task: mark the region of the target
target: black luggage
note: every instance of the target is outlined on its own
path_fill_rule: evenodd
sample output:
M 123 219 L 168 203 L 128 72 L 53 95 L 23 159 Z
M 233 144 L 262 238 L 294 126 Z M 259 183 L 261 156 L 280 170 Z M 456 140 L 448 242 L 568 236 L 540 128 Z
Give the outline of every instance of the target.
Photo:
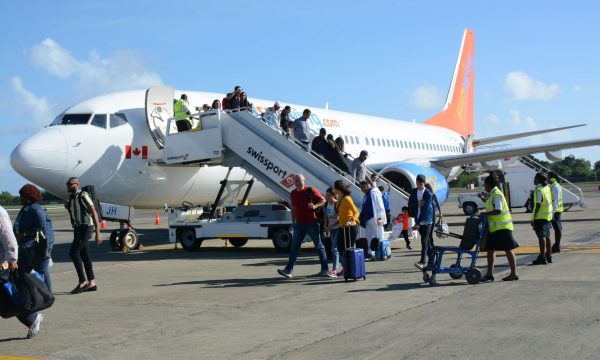
M 32 313 L 43 310 L 52 306 L 55 299 L 52 293 L 48 289 L 45 283 L 39 278 L 39 274 L 23 273 L 19 271 L 11 275 L 11 279 L 16 287 L 21 301 L 22 311 Z
M 460 242 L 459 249 L 470 250 L 474 247 L 478 240 L 480 235 L 480 222 L 479 218 L 475 216 L 472 216 L 466 219 L 463 231 L 463 235 Z

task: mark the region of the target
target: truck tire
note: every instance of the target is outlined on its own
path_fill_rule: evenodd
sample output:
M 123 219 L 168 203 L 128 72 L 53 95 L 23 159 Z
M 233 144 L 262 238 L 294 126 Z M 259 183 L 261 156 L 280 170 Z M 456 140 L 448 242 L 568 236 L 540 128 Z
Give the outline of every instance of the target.
M 112 250 L 115 251 L 121 251 L 122 249 L 122 243 L 119 230 L 113 230 L 110 235 L 109 240 L 110 245 Z
M 186 251 L 195 251 L 199 249 L 201 245 L 201 240 L 196 238 L 195 234 L 195 230 L 192 228 L 184 228 L 180 230 L 179 229 L 178 234 L 179 242 Z
M 290 251 L 292 240 L 292 236 L 287 228 L 279 228 L 271 230 L 271 237 L 273 244 L 275 248 L 278 252 L 286 253 Z
M 228 240 L 230 244 L 234 246 L 235 248 L 239 248 L 247 244 L 248 240 L 249 239 L 243 238 L 229 238 Z
M 478 209 L 477 204 L 473 202 L 465 202 L 463 205 L 463 211 L 465 215 L 472 215 L 476 213 Z
M 133 250 L 138 249 L 140 245 L 139 238 L 137 232 L 133 229 L 126 229 L 121 232 L 120 239 L 121 242 L 123 247 L 127 248 L 129 250 Z

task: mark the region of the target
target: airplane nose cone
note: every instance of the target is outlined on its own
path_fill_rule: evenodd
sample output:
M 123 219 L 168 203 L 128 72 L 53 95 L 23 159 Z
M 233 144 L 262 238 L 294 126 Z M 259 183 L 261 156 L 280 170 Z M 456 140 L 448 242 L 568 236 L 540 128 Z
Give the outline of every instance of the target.
M 27 179 L 37 185 L 49 190 L 57 188 L 65 179 L 67 160 L 67 142 L 65 137 L 59 129 L 47 128 L 27 139 L 19 145 L 11 152 L 10 163 L 14 170 Z

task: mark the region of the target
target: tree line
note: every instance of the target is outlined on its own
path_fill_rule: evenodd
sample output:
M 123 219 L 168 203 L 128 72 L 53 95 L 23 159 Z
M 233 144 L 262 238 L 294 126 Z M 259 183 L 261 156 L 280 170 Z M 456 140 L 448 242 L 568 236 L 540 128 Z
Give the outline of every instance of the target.
M 0 193 L 0 205 L 5 206 L 20 205 L 20 197 L 17 195 L 12 195 L 9 191 L 4 191 Z M 43 203 L 47 204 L 52 203 L 62 203 L 64 200 L 59 197 L 54 195 L 48 191 L 42 190 L 42 195 Z
M 545 167 L 555 172 L 560 176 L 572 182 L 588 182 L 597 181 L 600 176 L 600 161 L 597 161 L 592 165 L 590 161 L 582 158 L 576 158 L 572 155 L 566 156 L 563 160 L 551 163 L 534 157 L 533 155 L 528 156 Z M 478 172 L 463 172 L 458 178 L 449 183 L 450 187 L 465 187 L 471 183 L 477 184 Z

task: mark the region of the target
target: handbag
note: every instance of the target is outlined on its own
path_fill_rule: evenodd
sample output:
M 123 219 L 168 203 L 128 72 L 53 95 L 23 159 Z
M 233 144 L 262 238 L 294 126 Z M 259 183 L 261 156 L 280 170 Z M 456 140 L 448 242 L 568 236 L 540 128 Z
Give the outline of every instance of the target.
M 36 235 L 34 239 L 35 242 L 34 245 L 32 261 L 32 266 L 35 268 L 42 262 L 50 257 L 50 250 L 48 244 L 47 238 L 42 229 L 38 229 L 36 232 Z
M 0 272 L 0 317 L 5 318 L 9 318 L 21 314 L 22 303 L 15 285 L 12 281 L 13 277 L 13 273 L 7 269 L 2 269 Z

